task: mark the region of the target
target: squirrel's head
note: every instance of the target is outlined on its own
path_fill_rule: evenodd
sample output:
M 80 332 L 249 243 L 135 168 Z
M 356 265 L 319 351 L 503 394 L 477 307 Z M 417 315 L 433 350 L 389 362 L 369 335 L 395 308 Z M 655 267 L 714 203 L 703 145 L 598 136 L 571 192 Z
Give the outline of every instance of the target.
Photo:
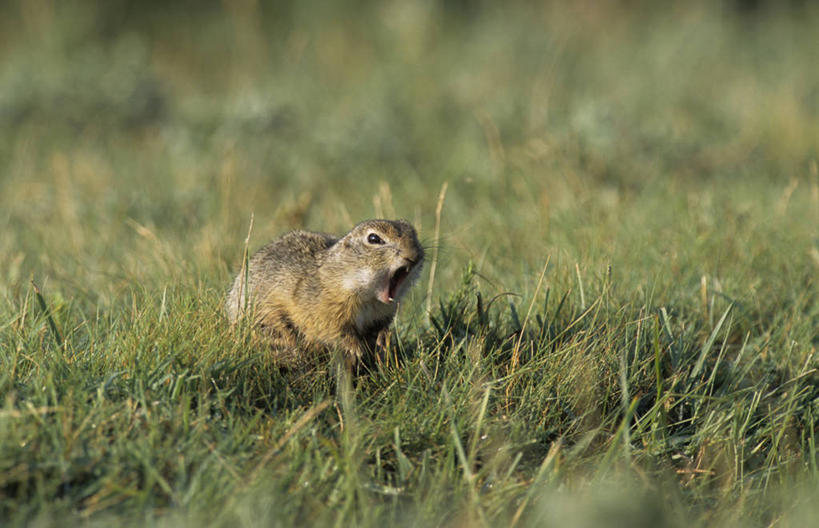
M 419 242 L 414 227 L 406 221 L 380 220 L 367 220 L 357 225 L 347 234 L 337 242 L 331 250 L 336 270 L 341 266 L 344 275 L 342 279 L 343 287 L 359 297 L 373 298 L 385 304 L 389 304 L 399 299 L 418 277 L 424 258 L 424 251 Z

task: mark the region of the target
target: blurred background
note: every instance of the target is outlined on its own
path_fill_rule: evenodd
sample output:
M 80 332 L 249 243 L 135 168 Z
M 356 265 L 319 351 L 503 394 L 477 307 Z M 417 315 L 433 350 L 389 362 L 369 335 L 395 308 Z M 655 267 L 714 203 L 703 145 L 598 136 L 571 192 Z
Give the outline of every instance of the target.
M 815 192 L 819 126 L 818 11 L 811 2 L 738 1 L 669 3 L 641 2 L 432 1 L 262 2 L 243 0 L 165 2 L 128 0 L 99 2 L 3 1 L 0 28 L 0 266 L 4 288 L 18 292 L 32 275 L 52 277 L 95 302 L 113 298 L 128 282 L 160 283 L 173 276 L 200 277 L 217 287 L 237 268 L 252 216 L 251 249 L 294 226 L 342 233 L 360 219 L 376 216 L 403 217 L 417 223 L 427 244 L 433 244 L 434 210 L 443 182 L 450 182 L 442 217 L 442 281 L 457 274 L 466 260 L 477 261 L 484 276 L 506 287 L 526 287 L 551 251 L 583 263 L 602 256 L 644 268 L 669 257 L 658 240 L 690 223 L 692 240 L 711 228 L 715 247 L 738 235 L 759 236 L 785 194 L 795 214 L 814 220 L 817 214 L 806 197 Z M 762 211 L 744 232 L 742 218 L 757 208 Z M 776 237 L 791 229 L 783 224 L 763 233 Z
M 596 526 L 622 516 L 624 525 L 788 526 L 785 510 L 800 502 L 795 527 L 815 519 L 819 282 L 819 8 L 809 1 L 551 1 L 389 0 L 258 2 L 253 0 L 137 1 L 0 0 L 0 403 L 0 508 L 37 527 L 82 517 L 84 524 L 158 523 L 169 508 L 181 507 L 210 523 L 292 519 L 381 526 L 386 518 L 412 523 L 473 525 L 451 510 L 486 508 L 488 523 L 527 511 L 532 524 Z M 230 332 L 221 306 L 243 256 L 286 230 L 300 228 L 342 233 L 362 219 L 381 216 L 413 221 L 438 265 L 432 288 L 429 265 L 396 319 L 397 340 L 411 358 L 357 384 L 359 413 L 314 410 L 333 401 L 332 376 L 288 378 L 269 359 L 267 347 Z M 615 481 L 586 485 L 620 459 L 621 442 L 627 471 L 649 495 Z M 460 425 L 470 461 L 458 463 Z M 247 485 L 261 486 L 258 498 L 242 498 Z M 438 238 L 436 204 L 442 203 Z

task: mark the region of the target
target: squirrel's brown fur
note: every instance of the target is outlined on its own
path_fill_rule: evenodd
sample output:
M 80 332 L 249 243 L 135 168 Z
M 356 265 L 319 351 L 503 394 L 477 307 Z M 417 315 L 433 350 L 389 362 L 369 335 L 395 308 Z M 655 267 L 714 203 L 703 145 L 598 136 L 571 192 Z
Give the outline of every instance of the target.
M 226 306 L 229 319 L 233 324 L 247 312 L 253 314 L 255 325 L 281 353 L 295 360 L 312 350 L 339 348 L 346 352 L 349 361 L 355 361 L 384 339 L 397 309 L 397 302 L 418 276 L 425 253 L 418 241 L 415 229 L 406 221 L 370 220 L 357 225 L 343 237 L 304 231 L 293 231 L 265 245 L 250 258 L 247 270 L 238 274 L 227 297 Z

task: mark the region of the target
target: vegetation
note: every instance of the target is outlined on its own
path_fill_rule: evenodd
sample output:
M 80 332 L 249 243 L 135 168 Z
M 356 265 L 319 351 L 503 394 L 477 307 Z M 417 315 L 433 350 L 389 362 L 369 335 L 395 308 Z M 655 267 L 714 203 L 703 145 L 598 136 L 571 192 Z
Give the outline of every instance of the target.
M 239 0 L 176 5 L 119 0 L 99 4 L 45 1 L 4 3 L 0 26 L 0 513 L 4 525 L 291 525 L 598 526 L 805 526 L 816 516 L 819 310 L 819 55 L 815 34 L 819 15 L 807 2 L 783 8 L 691 2 L 665 9 L 637 2 L 595 3 L 382 2 L 265 4 Z M 295 226 L 343 233 L 359 219 L 404 216 L 415 224 L 430 251 L 425 273 L 399 313 L 392 347 L 371 370 L 347 381 L 330 363 L 299 371 L 281 371 L 247 328 L 230 329 L 222 310 L 223 297 L 244 252 Z

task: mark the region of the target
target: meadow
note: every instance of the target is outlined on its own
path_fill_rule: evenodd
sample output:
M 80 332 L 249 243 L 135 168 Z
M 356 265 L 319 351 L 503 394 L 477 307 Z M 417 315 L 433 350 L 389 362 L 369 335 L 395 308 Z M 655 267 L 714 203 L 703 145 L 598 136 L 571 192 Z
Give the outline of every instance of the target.
M 819 516 L 816 436 L 819 416 L 819 110 L 819 12 L 808 3 L 690 2 L 661 8 L 651 2 L 281 2 L 64 2 L 4 1 L 0 18 L 0 524 L 7 526 L 795 526 L 808 526 Z M 231 329 L 223 312 L 224 295 L 246 252 L 295 227 L 343 234 L 358 221 L 372 217 L 406 218 L 416 226 L 429 255 L 421 279 L 401 306 L 390 347 L 370 370 L 348 382 L 330 362 L 295 371 L 280 369 L 247 325 Z

